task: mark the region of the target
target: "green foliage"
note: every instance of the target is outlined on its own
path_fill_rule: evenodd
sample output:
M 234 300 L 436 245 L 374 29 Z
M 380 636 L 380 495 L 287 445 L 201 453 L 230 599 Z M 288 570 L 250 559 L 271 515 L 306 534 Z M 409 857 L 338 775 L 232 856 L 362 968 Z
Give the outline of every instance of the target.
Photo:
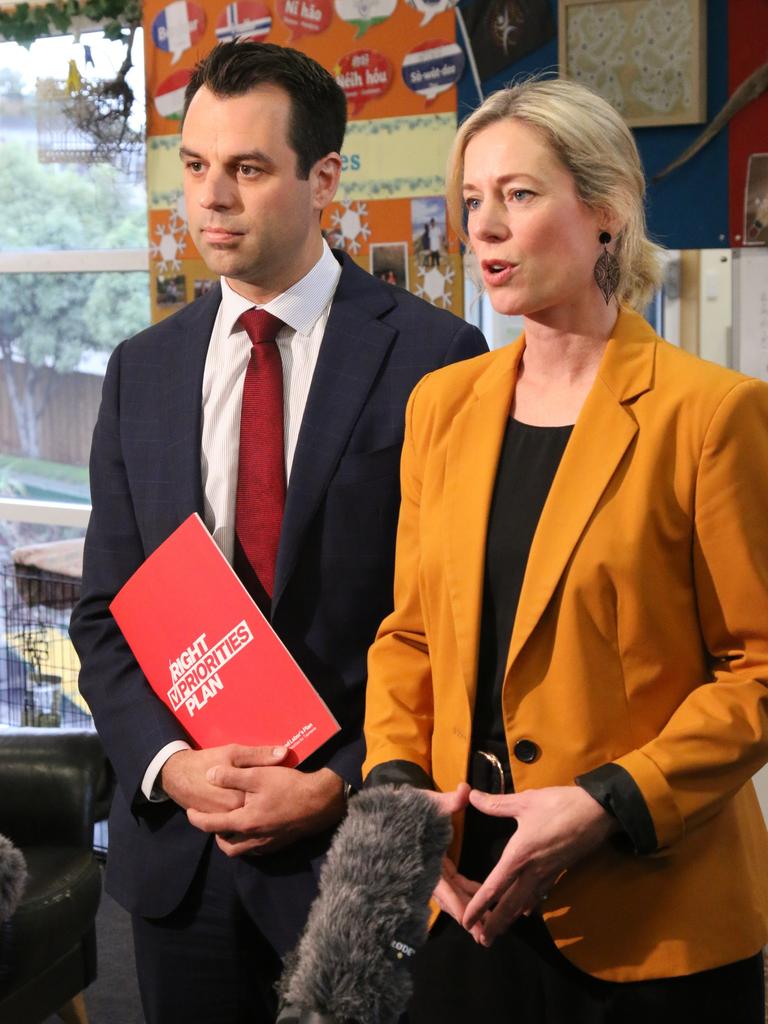
M 119 340 L 149 324 L 148 275 L 139 273 L 67 274 L 0 274 L 0 349 L 34 366 L 49 366 L 63 372 L 75 369 L 84 350 L 110 350 Z M 20 143 L 4 144 L 0 172 L 0 192 L 5 198 L 6 215 L 0 219 L 0 250 L 29 248 L 72 249 L 140 247 L 146 244 L 146 214 L 143 195 L 137 190 L 131 195 L 111 167 L 92 164 L 86 177 L 75 168 L 39 164 L 33 151 Z
M 109 351 L 122 339 L 147 326 L 149 319 L 148 283 L 146 274 L 105 273 L 101 274 L 11 274 L 0 275 L 0 307 L 4 312 L 0 335 L 0 350 L 26 363 L 28 385 L 32 384 L 30 370 L 35 367 L 50 367 L 61 373 L 74 371 L 87 351 Z
M 62 372 L 75 370 L 85 349 L 112 349 L 123 338 L 146 326 L 150 317 L 147 275 L 142 273 L 46 274 L 0 274 L 0 348 L 36 367 L 48 366 Z M 32 149 L 20 143 L 5 143 L 0 168 L 0 193 L 5 199 L 6 215 L 0 219 L 0 249 L 107 249 L 146 246 L 146 215 L 143 196 L 136 190 L 132 196 L 110 166 L 92 165 L 87 176 L 74 168 L 39 164 Z
M 0 9 L 0 37 L 28 47 L 38 38 L 51 35 L 64 35 L 71 32 L 74 18 L 85 17 L 98 24 L 109 39 L 120 39 L 126 29 L 141 23 L 141 0 L 59 0 L 39 5 L 20 3 L 9 9 Z
M 16 423 L 22 451 L 35 459 L 42 455 L 38 427 L 40 416 L 58 386 L 59 374 L 75 371 L 88 353 L 109 351 L 122 339 L 148 325 L 150 315 L 148 274 L 144 273 L 73 273 L 49 274 L 0 274 L 0 369 Z M 144 194 L 123 185 L 112 167 L 94 164 L 87 168 L 39 164 L 33 149 L 20 143 L 5 143 L 0 164 L 0 193 L 5 199 L 5 215 L 0 220 L 0 249 L 103 249 L 146 245 L 146 212 Z
M 18 460 L 8 459 L 3 458 L 3 460 L 0 464 L 0 496 L 7 497 L 22 498 L 26 496 L 26 485 L 19 475 L 17 468 Z
M 21 457 L 7 455 L 0 453 L 0 481 L 9 475 L 43 476 L 54 484 L 73 491 L 80 489 L 87 490 L 88 484 L 88 468 L 84 466 L 76 466 L 39 459 L 32 460 Z M 3 493 L 3 484 L 0 482 L 0 493 Z
M 89 165 L 87 177 L 79 165 L 40 164 L 31 148 L 19 143 L 3 144 L 3 158 L 0 164 L 0 193 L 4 198 L 5 217 L 0 218 L 0 249 L 40 247 L 54 249 L 111 248 L 117 235 L 122 245 L 142 246 L 146 244 L 144 197 L 130 194 L 113 169 L 105 164 Z

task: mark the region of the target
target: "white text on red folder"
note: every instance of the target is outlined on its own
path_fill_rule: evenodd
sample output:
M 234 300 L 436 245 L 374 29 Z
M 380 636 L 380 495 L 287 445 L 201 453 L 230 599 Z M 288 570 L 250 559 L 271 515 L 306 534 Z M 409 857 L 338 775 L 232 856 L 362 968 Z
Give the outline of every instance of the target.
M 174 660 L 169 662 L 169 667 L 172 683 L 168 696 L 174 711 L 178 711 L 183 704 L 191 717 L 204 706 L 224 688 L 218 672 L 254 638 L 247 621 L 243 619 L 211 647 L 207 642 L 207 634 L 203 633 Z

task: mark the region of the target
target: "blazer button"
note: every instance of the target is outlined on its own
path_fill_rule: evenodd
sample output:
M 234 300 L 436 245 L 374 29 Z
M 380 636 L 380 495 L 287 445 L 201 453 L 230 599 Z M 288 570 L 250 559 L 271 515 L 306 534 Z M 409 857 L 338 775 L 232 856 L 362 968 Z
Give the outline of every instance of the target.
M 524 763 L 529 764 L 537 760 L 541 752 L 539 747 L 534 741 L 527 739 L 521 739 L 516 742 L 513 749 L 514 754 L 517 759 Z

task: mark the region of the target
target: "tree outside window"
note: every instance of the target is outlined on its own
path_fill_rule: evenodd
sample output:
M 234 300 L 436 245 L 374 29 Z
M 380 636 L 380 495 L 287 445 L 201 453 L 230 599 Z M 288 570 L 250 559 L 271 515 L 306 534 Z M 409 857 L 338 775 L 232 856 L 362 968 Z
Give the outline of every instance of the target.
M 146 249 L 146 188 L 106 163 L 41 163 L 37 156 L 36 77 L 65 77 L 72 58 L 85 74 L 92 72 L 106 78 L 122 58 L 123 48 L 91 33 L 77 42 L 71 37 L 38 41 L 27 51 L 11 43 L 0 43 L 0 189 L 5 214 L 0 220 L 0 248 L 6 268 L 13 270 L 14 256 L 41 250 L 72 253 L 66 273 L 0 272 L 0 495 L 88 502 L 87 458 L 89 441 L 98 406 L 101 379 L 109 352 L 124 338 L 147 326 L 150 318 L 148 274 L 141 272 L 82 273 L 76 253 L 89 250 Z M 134 115 L 144 119 L 140 46 L 134 83 Z M 14 524 L 0 524 L 0 531 L 10 545 L 27 539 L 26 533 Z M 96 68 L 83 65 L 86 45 Z

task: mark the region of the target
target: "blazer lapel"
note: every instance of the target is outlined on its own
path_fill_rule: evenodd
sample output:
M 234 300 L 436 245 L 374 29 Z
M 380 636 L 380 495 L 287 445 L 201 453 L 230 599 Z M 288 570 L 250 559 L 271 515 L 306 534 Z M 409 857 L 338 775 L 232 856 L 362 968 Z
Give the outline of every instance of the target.
M 462 669 L 471 703 L 476 689 L 477 660 L 483 593 L 487 526 L 500 453 L 506 428 L 518 365 L 524 348 L 523 340 L 519 340 L 501 353 L 474 385 L 476 400 L 465 407 L 452 422 L 447 446 L 444 495 L 447 530 L 445 555 L 446 575 Z
M 345 257 L 342 263 L 342 273 L 334 298 L 312 381 L 298 439 L 287 492 L 277 559 L 273 606 L 273 615 L 294 566 L 305 532 L 323 497 L 366 399 L 395 336 L 395 330 L 378 319 L 395 304 L 391 292 Z
M 607 346 L 593 386 L 581 411 L 546 500 L 533 540 L 523 582 L 508 655 L 507 674 L 544 612 L 568 562 L 601 497 L 638 430 L 637 423 L 627 403 L 652 387 L 655 352 L 655 334 L 637 314 L 622 311 Z
M 204 297 L 187 307 L 175 318 L 167 323 L 168 334 L 165 339 L 163 391 L 169 471 L 176 514 L 180 522 L 193 512 L 203 513 L 203 503 L 201 469 L 201 422 L 202 384 L 206 355 L 221 298 L 220 286 L 216 285 Z

